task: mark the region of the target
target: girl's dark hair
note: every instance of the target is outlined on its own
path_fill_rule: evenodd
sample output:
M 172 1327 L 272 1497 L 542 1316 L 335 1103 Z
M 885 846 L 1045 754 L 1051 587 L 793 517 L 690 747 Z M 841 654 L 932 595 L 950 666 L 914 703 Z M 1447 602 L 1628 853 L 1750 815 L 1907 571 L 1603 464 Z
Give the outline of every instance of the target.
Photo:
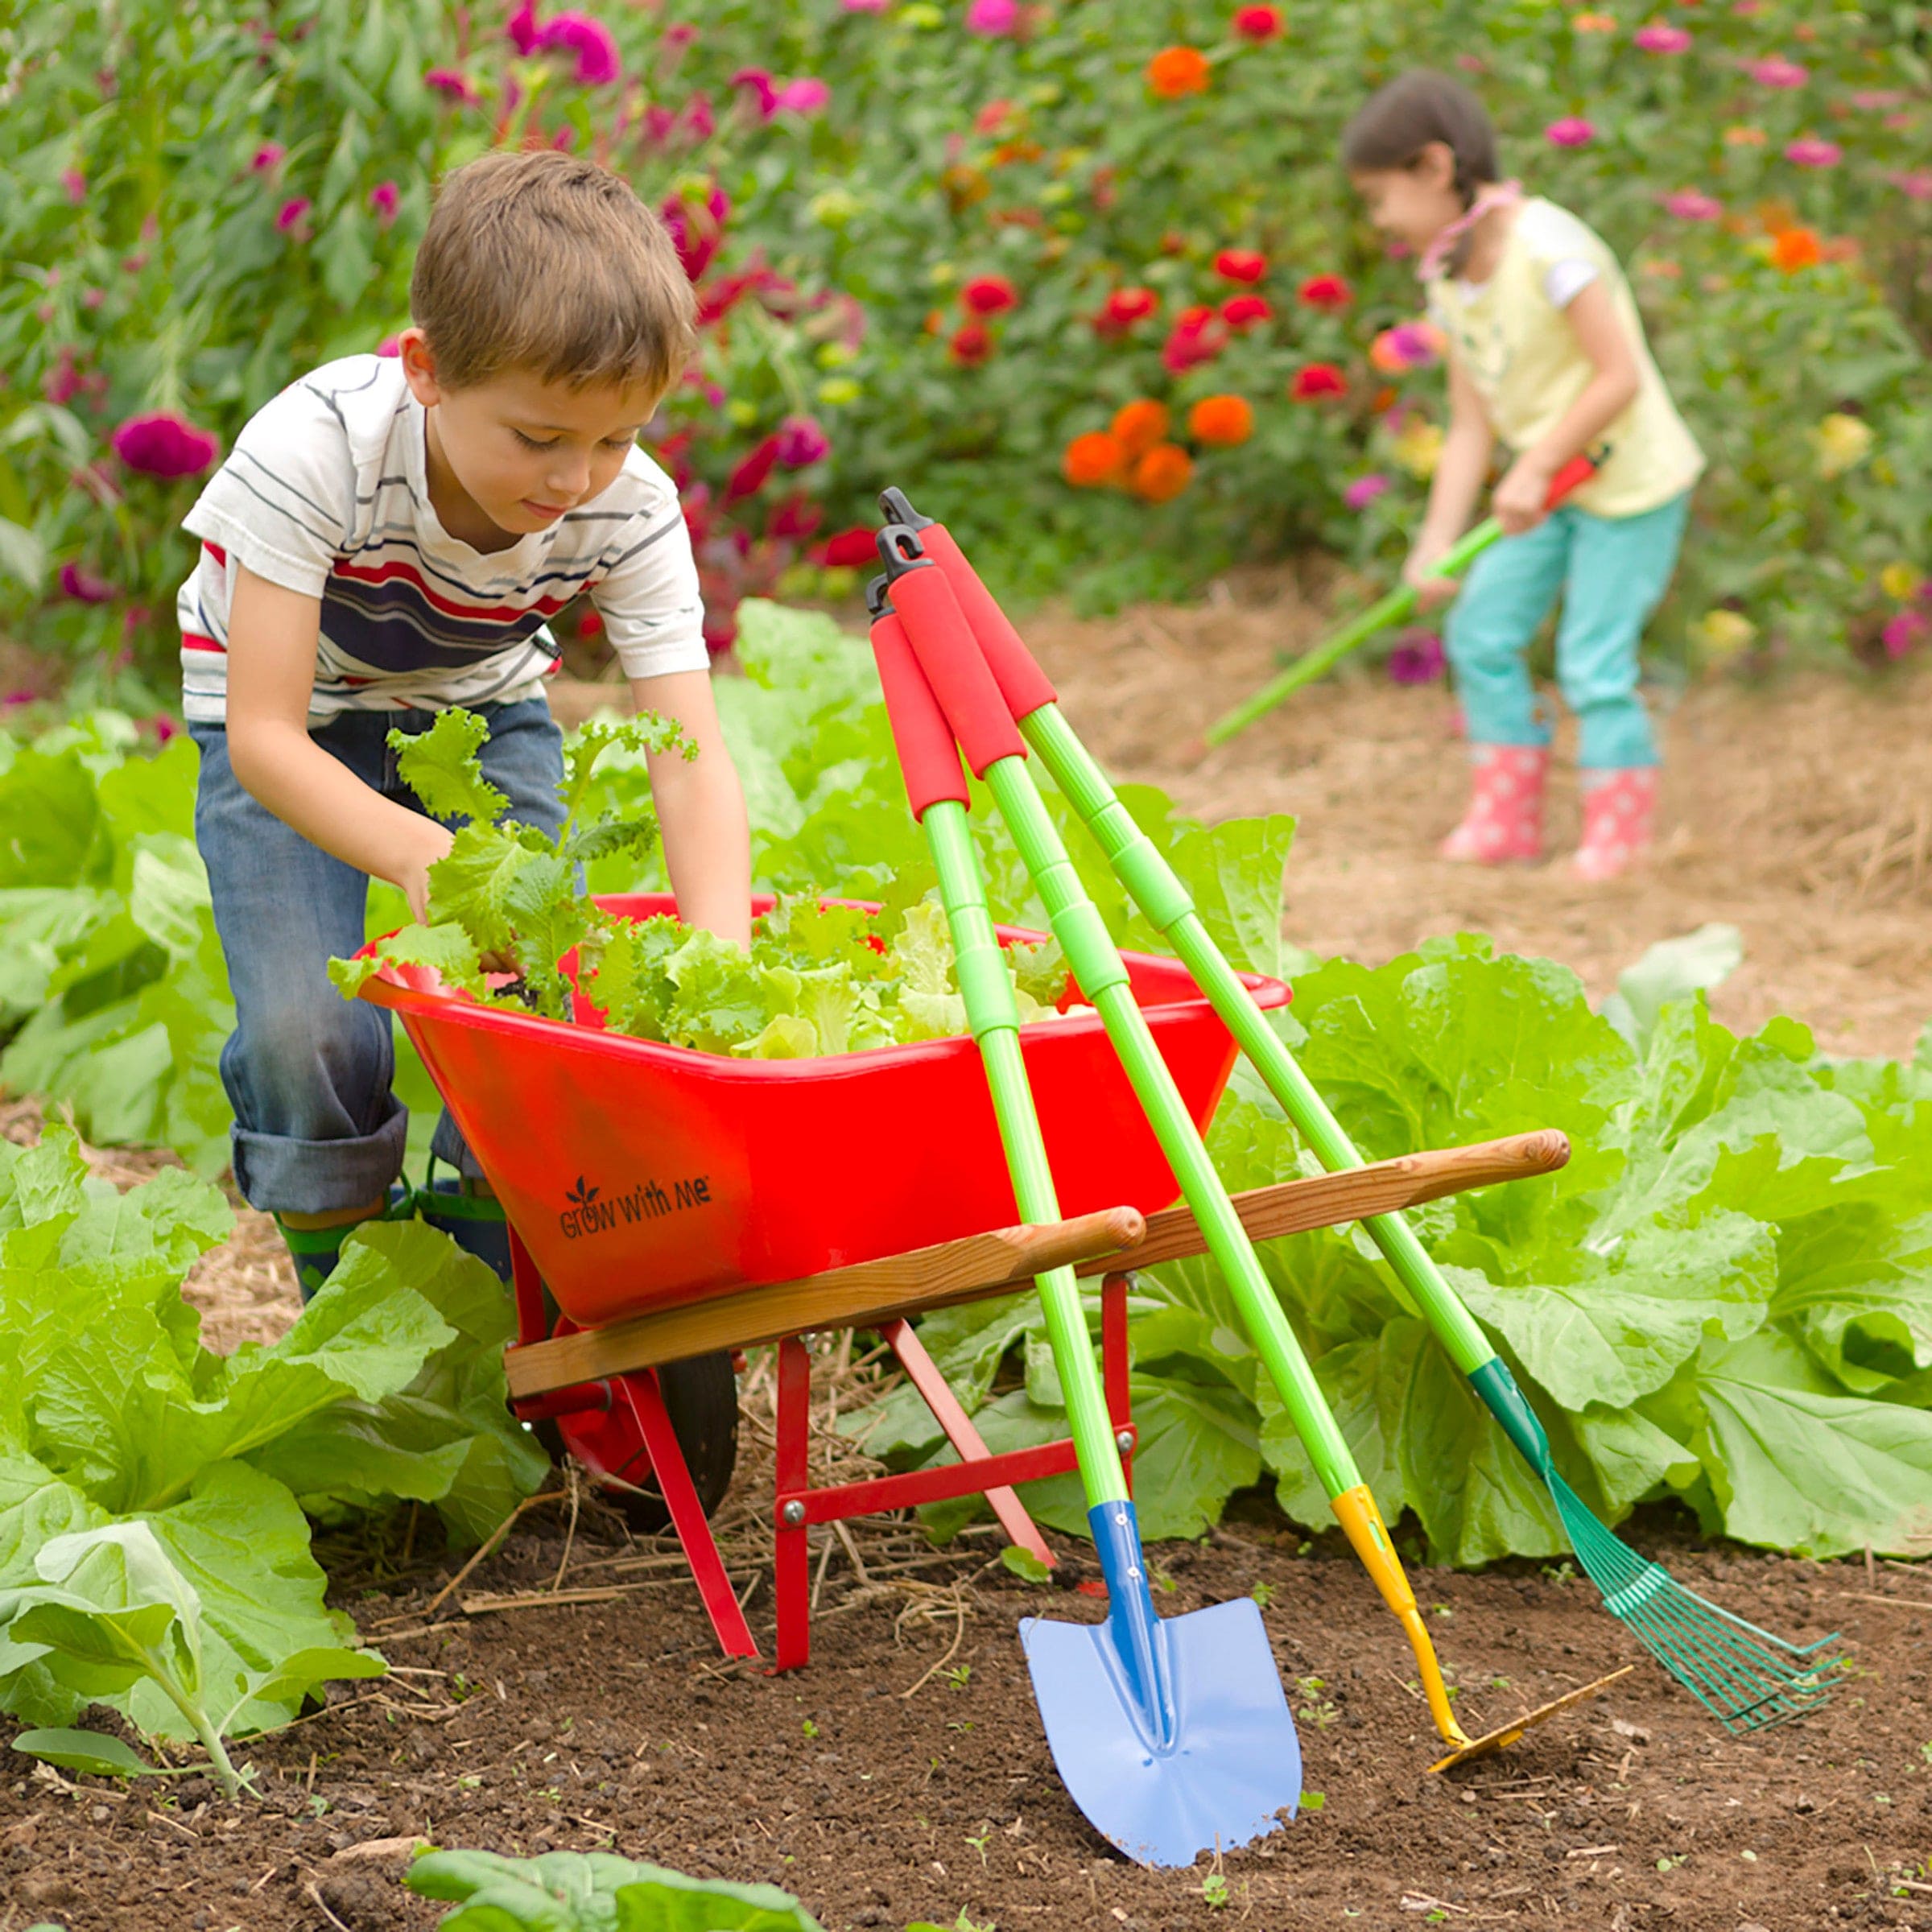
M 1357 111 L 1344 131 L 1341 150 L 1344 167 L 1352 171 L 1409 167 L 1430 143 L 1441 142 L 1449 148 L 1455 159 L 1454 186 L 1467 206 L 1480 186 L 1501 179 L 1494 130 L 1483 105 L 1467 88 L 1445 74 L 1426 69 L 1409 72 L 1381 88 Z

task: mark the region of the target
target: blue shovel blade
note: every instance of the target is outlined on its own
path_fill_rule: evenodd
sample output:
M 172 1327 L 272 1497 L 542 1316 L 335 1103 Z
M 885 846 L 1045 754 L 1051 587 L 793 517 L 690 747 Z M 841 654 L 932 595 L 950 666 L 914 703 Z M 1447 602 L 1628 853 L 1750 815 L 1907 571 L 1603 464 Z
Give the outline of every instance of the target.
M 1019 1629 L 1047 1740 L 1058 1773 L 1082 1814 L 1123 1854 L 1146 1866 L 1188 1867 L 1202 1851 L 1231 1850 L 1272 1831 L 1297 1808 L 1302 1784 L 1298 1740 L 1257 1604 L 1243 1598 L 1154 1623 L 1166 1695 L 1165 1711 L 1150 1712 L 1121 1655 L 1113 1616 L 1099 1625 L 1025 1619 Z

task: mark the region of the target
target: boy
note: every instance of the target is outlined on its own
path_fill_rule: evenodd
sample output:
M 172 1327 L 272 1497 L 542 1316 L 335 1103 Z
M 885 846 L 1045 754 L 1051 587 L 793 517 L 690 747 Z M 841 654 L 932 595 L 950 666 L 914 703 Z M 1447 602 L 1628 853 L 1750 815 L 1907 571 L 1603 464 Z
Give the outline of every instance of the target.
M 670 238 L 624 181 L 590 162 L 548 151 L 489 154 L 443 184 L 412 273 L 411 326 L 393 359 L 362 354 L 328 365 L 284 390 L 253 419 L 185 521 L 204 550 L 180 597 L 185 716 L 202 754 L 196 824 L 237 1011 L 221 1069 L 234 1110 L 233 1172 L 246 1199 L 277 1216 L 307 1297 L 327 1277 L 350 1229 L 382 1213 L 403 1161 L 407 1114 L 390 1091 L 394 1053 L 387 1013 L 334 989 L 325 963 L 362 943 L 368 877 L 391 881 L 423 917 L 430 870 L 452 840 L 398 781 L 387 733 L 426 729 L 440 709 L 462 704 L 489 720 L 481 764 L 518 820 L 556 829 L 561 742 L 539 682 L 557 654 L 544 621 L 588 592 L 621 660 L 638 704 L 679 723 L 700 753 L 649 761 L 666 861 L 684 919 L 749 943 L 749 839 L 742 791 L 717 725 L 691 546 L 672 484 L 635 444 L 692 348 L 692 296 Z M 489 1258 L 507 1263 L 502 1218 L 447 1113 L 434 1147 L 465 1177 L 450 1227 Z

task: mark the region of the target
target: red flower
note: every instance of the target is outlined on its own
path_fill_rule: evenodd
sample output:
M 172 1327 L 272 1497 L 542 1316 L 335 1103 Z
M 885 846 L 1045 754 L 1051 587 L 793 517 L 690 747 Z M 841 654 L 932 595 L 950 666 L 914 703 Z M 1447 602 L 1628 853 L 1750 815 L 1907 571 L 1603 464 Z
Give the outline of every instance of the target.
M 1284 23 L 1281 13 L 1276 7 L 1268 5 L 1246 5 L 1236 8 L 1232 21 L 1233 31 L 1238 37 L 1257 43 L 1265 42 L 1278 36 L 1283 31 Z
M 861 568 L 877 561 L 878 555 L 874 530 L 869 526 L 857 526 L 836 532 L 817 548 L 812 560 L 823 568 Z
M 1178 318 L 1162 353 L 1162 364 L 1175 374 L 1216 358 L 1227 345 L 1228 327 L 1213 307 L 1201 305 L 1185 309 Z
M 823 519 L 823 510 L 799 492 L 795 492 L 773 508 L 766 524 L 766 535 L 772 539 L 803 541 L 814 535 Z
M 958 365 L 970 367 L 981 365 L 991 357 L 993 347 L 992 336 L 983 324 L 976 320 L 962 325 L 954 334 L 949 345 L 949 357 Z
M 221 450 L 220 440 L 213 434 L 194 427 L 179 417 L 163 411 L 128 419 L 117 427 L 109 440 L 116 454 L 129 469 L 165 479 L 200 475 L 214 464 Z
M 1265 278 L 1268 268 L 1267 258 L 1257 251 L 1224 248 L 1216 254 L 1214 262 L 1216 271 L 1225 279 L 1244 284 L 1257 284 Z
M 1345 278 L 1335 274 L 1320 274 L 1305 279 L 1298 291 L 1298 301 L 1307 306 L 1323 311 L 1338 312 L 1348 307 L 1353 298 L 1353 290 Z
M 1094 325 L 1102 334 L 1119 334 L 1157 313 L 1160 299 L 1155 291 L 1145 287 L 1130 286 L 1115 289 L 1108 294 Z
M 779 436 L 767 436 L 735 467 L 727 481 L 723 502 L 728 506 L 755 494 L 762 487 L 778 461 L 782 444 Z
M 989 275 L 970 279 L 961 288 L 961 303 L 971 313 L 980 317 L 996 315 L 1017 307 L 1019 299 L 1018 292 L 1012 282 L 1003 276 Z
M 1290 385 L 1290 394 L 1297 401 L 1307 401 L 1347 394 L 1347 382 L 1343 371 L 1335 365 L 1325 362 L 1310 363 L 1298 370 Z
M 1221 304 L 1220 316 L 1231 329 L 1240 332 L 1272 320 L 1272 307 L 1264 297 L 1247 294 L 1231 297 Z

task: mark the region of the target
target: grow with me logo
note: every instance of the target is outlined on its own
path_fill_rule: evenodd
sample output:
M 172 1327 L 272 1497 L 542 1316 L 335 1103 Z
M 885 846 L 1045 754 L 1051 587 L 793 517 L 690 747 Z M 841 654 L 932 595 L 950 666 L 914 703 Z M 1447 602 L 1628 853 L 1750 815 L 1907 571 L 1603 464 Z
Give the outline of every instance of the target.
M 702 1175 L 674 1181 L 669 1191 L 655 1179 L 642 1182 L 622 1192 L 609 1195 L 580 1174 L 565 1195 L 570 1204 L 559 1216 L 560 1231 L 570 1240 L 611 1232 L 618 1227 L 654 1220 L 681 1211 L 712 1205 L 708 1176 Z

